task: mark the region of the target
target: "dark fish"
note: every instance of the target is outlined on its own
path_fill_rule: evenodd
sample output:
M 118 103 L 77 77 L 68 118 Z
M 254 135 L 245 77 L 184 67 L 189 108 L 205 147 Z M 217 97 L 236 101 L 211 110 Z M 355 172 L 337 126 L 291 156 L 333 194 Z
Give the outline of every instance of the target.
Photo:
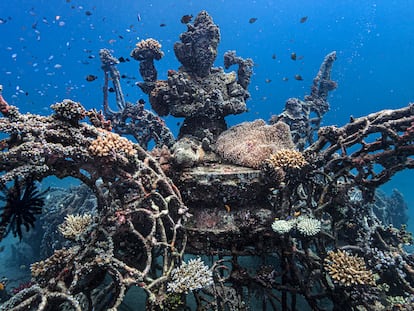
M 252 24 L 256 22 L 258 18 L 254 17 L 253 17 L 249 19 L 249 23 Z
M 92 12 L 88 10 L 89 11 L 85 11 L 85 15 L 87 16 L 91 16 L 92 14 Z
M 121 56 L 121 57 L 118 58 L 119 62 L 122 63 L 126 61 L 125 58 Z
M 158 26 L 163 27 L 167 26 L 166 25 L 165 23 L 162 23 Z
M 86 81 L 91 82 L 97 79 L 98 77 L 94 75 L 87 75 L 86 77 Z
M 304 16 L 300 19 L 300 23 L 305 23 L 307 21 L 308 17 L 309 16 Z
M 297 56 L 295 52 L 291 53 L 290 59 L 291 58 L 292 60 L 296 60 L 297 58 Z
M 121 35 L 119 35 L 117 36 L 121 39 L 123 39 L 125 38 Z
M 276 54 L 272 54 L 272 59 L 276 59 Z
M 294 76 L 295 80 L 302 81 L 303 79 L 301 75 L 297 74 Z
M 112 93 L 116 91 L 113 89 L 115 88 L 111 87 L 107 90 Z
M 181 18 L 181 23 L 186 24 L 190 22 L 192 20 L 193 16 L 194 15 L 183 15 Z
M 139 104 L 144 105 L 145 104 L 145 100 L 144 99 L 140 99 L 138 100 Z
M 8 21 L 6 19 L 0 18 L 0 24 L 4 24 Z
M 265 79 L 266 84 L 267 83 L 269 83 L 273 80 L 269 79 Z
M 88 58 L 90 59 L 94 59 L 96 57 L 93 55 L 89 55 Z

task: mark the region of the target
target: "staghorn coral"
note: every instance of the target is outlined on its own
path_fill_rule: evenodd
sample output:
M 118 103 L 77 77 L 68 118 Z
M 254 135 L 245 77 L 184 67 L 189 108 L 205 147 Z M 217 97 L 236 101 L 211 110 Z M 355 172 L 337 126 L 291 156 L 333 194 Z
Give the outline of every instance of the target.
M 281 122 L 271 125 L 266 125 L 264 120 L 259 119 L 252 122 L 244 122 L 229 129 L 222 133 L 218 138 L 216 144 L 216 151 L 223 159 L 236 164 L 254 168 L 258 168 L 273 154 L 280 150 L 293 148 L 293 143 L 290 134 L 289 128 L 285 123 Z
M 104 157 L 108 158 L 118 155 L 134 156 L 137 152 L 134 148 L 133 144 L 129 140 L 114 133 L 103 130 L 101 130 L 102 135 L 98 136 L 96 139 L 92 141 L 88 149 L 91 154 L 95 156 Z
M 338 250 L 336 251 L 330 251 L 324 261 L 324 265 L 325 269 L 333 281 L 338 284 L 347 287 L 355 285 L 362 285 L 375 286 L 375 281 L 373 273 L 369 270 L 367 268 L 363 259 L 356 255 L 351 255 L 345 251 Z
M 70 214 L 65 217 L 65 221 L 61 224 L 58 227 L 58 229 L 63 236 L 68 239 L 75 240 L 89 227 L 92 222 L 92 217 L 90 214 L 86 214 L 80 215 L 79 214 L 75 215 Z
M 171 292 L 178 293 L 187 293 L 190 291 L 202 288 L 213 284 L 212 270 L 201 261 L 201 257 L 196 259 L 191 259 L 187 262 L 189 263 L 183 262 L 181 266 L 174 269 L 171 274 L 171 281 L 167 285 L 167 290 Z

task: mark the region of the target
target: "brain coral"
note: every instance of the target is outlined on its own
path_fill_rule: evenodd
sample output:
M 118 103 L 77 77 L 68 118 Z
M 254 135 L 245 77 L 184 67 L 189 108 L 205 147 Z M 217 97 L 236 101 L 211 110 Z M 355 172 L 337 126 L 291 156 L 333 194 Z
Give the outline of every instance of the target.
M 293 149 L 294 146 L 288 125 L 282 122 L 278 122 L 272 125 L 267 125 L 264 120 L 260 119 L 251 122 L 244 122 L 232 127 L 220 134 L 216 143 L 216 150 L 221 157 L 226 160 L 235 164 L 255 168 L 259 168 L 263 163 L 267 159 L 273 154 L 280 150 L 287 149 Z

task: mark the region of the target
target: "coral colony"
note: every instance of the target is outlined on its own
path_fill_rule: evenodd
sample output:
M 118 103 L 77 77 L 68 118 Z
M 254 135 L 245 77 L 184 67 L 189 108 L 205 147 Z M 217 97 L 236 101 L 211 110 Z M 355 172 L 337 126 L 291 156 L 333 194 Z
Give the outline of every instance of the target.
M 262 119 L 228 128 L 224 117 L 245 112 L 253 61 L 236 56 L 234 50 L 224 54 L 224 68 L 236 66 L 237 72 L 226 72 L 221 68 L 213 67 L 221 34 L 209 14 L 203 10 L 174 45 L 175 54 L 182 66 L 168 71 L 167 80 L 158 80 L 154 60 L 161 61 L 163 54 L 161 45 L 154 39 L 139 41 L 130 55 L 138 61 L 143 81 L 138 83 L 156 113 L 145 110 L 143 100 L 133 103 L 126 102 L 122 92 L 116 58 L 104 49 L 100 53 L 105 79 L 103 113 L 85 110 L 80 103 L 65 100 L 52 106 L 54 113 L 49 116 L 23 114 L 0 96 L 1 170 L 0 183 L 5 203 L 1 210 L 0 241 L 10 232 L 26 239 L 22 226 L 32 230 L 35 216 L 48 223 L 42 242 L 43 259 L 31 265 L 32 281 L 0 306 L 0 310 L 118 310 L 134 286 L 146 300 L 145 310 L 196 310 L 412 310 L 414 306 L 414 257 L 402 248 L 413 241 L 411 236 L 400 223 L 395 227 L 390 217 L 385 217 L 385 204 L 373 203 L 377 187 L 388 181 L 396 172 L 414 167 L 414 106 L 382 111 L 351 120 L 342 127 L 331 126 L 319 127 L 323 116 L 328 110 L 327 94 L 337 86 L 330 76 L 336 53 L 332 52 L 326 56 L 313 82 L 311 93 L 303 100 L 292 98 L 287 100 L 285 109 L 267 123 Z M 74 191 L 51 191 L 47 207 L 33 183 L 49 176 L 78 178 L 83 184 Z M 176 140 L 160 117 L 168 115 L 185 118 Z M 109 82 L 115 90 L 117 111 L 109 109 Z M 147 151 L 149 141 L 154 141 L 155 149 Z M 135 142 L 121 136 L 135 137 Z

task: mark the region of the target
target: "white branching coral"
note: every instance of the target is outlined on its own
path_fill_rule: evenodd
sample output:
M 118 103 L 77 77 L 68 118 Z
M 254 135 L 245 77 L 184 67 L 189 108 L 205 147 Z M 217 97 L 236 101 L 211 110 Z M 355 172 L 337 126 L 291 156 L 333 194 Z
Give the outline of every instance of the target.
M 74 240 L 80 235 L 88 228 L 92 221 L 92 217 L 90 214 L 78 215 L 80 214 L 74 215 L 70 214 L 65 217 L 65 221 L 57 227 L 59 228 L 58 229 L 65 238 L 69 239 Z
M 292 218 L 288 220 L 276 220 L 272 223 L 272 227 L 273 231 L 279 234 L 284 234 L 289 232 L 293 229 L 295 229 L 301 234 L 308 237 L 313 236 L 319 233 L 321 229 L 321 221 L 315 218 L 307 216 L 300 216 L 296 218 Z
M 172 281 L 167 284 L 168 291 L 176 293 L 187 293 L 193 290 L 202 288 L 212 284 L 213 280 L 212 272 L 209 267 L 205 265 L 201 258 L 191 259 L 187 263 L 183 262 L 180 267 L 174 269 L 171 274 Z
M 295 221 L 292 219 L 290 220 L 276 220 L 272 223 L 272 227 L 273 231 L 279 234 L 284 234 L 290 232 L 290 231 L 293 227 L 295 225 Z
M 299 216 L 296 223 L 296 227 L 297 229 L 302 235 L 307 236 L 313 236 L 319 233 L 321 229 L 321 221 L 317 219 L 306 216 Z

